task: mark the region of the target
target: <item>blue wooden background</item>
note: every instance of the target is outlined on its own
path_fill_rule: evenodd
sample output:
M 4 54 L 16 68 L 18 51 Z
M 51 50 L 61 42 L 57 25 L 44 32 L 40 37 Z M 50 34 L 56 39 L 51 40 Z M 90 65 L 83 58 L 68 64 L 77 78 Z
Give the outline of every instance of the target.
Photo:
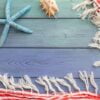
M 81 70 L 85 70 L 90 73 L 90 71 L 94 71 L 96 82 L 97 80 L 98 86 L 100 83 L 100 79 L 99 68 L 97 68 L 97 69 L 92 66 L 95 60 L 100 60 L 100 51 L 96 49 L 91 49 L 87 46 L 91 41 L 92 37 L 94 36 L 96 31 L 96 27 L 89 22 L 89 20 L 85 20 L 85 21 L 80 20 L 78 13 L 72 10 L 73 3 L 74 4 L 78 4 L 76 3 L 83 1 L 81 0 L 56 0 L 59 7 L 60 11 L 56 16 L 57 17 L 56 19 L 52 18 L 50 19 L 46 16 L 45 15 L 40 8 L 39 4 L 39 0 L 13 0 L 12 5 L 12 15 L 18 11 L 20 9 L 27 5 L 31 5 L 32 7 L 31 11 L 20 19 L 17 22 L 33 30 L 33 34 L 25 34 L 12 28 L 10 30 L 9 35 L 6 42 L 3 47 L 4 48 L 0 48 L 0 72 L 1 74 L 8 73 L 13 76 L 17 78 L 21 77 L 22 75 L 27 74 L 33 78 L 33 80 L 37 77 L 42 75 L 55 76 L 62 77 L 68 73 L 71 72 L 73 73 L 75 78 L 78 80 L 78 71 Z M 6 0 L 0 0 L 0 18 L 5 18 L 5 14 L 4 11 Z M 0 25 L 0 32 L 1 34 L 4 27 L 3 25 Z M 80 81 L 79 80 L 79 85 L 82 85 Z

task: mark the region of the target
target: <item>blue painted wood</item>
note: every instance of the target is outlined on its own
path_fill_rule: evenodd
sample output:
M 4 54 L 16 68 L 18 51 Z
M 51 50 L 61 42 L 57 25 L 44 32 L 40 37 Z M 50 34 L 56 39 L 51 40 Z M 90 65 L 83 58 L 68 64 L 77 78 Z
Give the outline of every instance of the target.
M 26 15 L 22 17 L 24 18 L 48 18 L 45 14 L 40 7 L 40 0 L 12 0 L 12 14 L 16 13 L 16 12 L 27 5 L 31 5 L 32 7 L 31 11 Z M 78 13 L 77 13 L 74 11 L 72 9 L 73 4 L 76 4 L 82 1 L 83 0 L 56 0 L 58 6 L 60 10 L 58 14 L 55 16 L 58 18 L 71 18 L 69 17 L 74 18 L 78 17 L 77 18 L 79 17 Z M 4 18 L 5 16 L 4 10 L 5 6 L 6 0 L 0 0 L 0 18 Z
M 18 76 L 20 77 L 21 75 L 28 74 L 30 76 L 35 77 L 43 75 L 56 76 L 62 77 L 63 76 L 67 73 L 71 72 L 76 76 L 74 77 L 78 77 L 77 74 L 78 71 L 81 70 L 85 70 L 89 72 L 92 71 L 94 71 L 96 78 L 100 78 L 99 69 L 94 69 L 96 68 L 92 67 L 93 62 L 97 60 L 100 60 L 100 51 L 93 49 L 35 49 L 29 48 L 31 49 L 24 48 L 20 49 L 14 48 L 1 48 L 0 51 L 0 73 L 8 73 L 17 77 Z
M 9 33 L 9 35 L 5 44 L 4 43 L 4 47 L 87 47 L 88 45 L 91 41 L 96 31 L 96 28 L 88 21 L 87 20 L 83 21 L 79 19 L 47 19 L 22 19 L 24 20 L 20 20 L 17 22 L 21 25 L 25 25 L 23 26 L 28 27 L 33 31 L 33 34 L 28 35 L 14 29 L 11 29 Z M 0 27 L 0 32 L 2 32 L 3 26 Z M 75 24 L 76 22 L 76 26 Z
M 66 19 L 57 19 L 53 20 L 49 19 L 36 19 L 39 18 L 47 18 L 43 12 L 41 10 L 39 6 L 39 0 L 23 0 L 13 0 L 12 7 L 13 9 L 12 14 L 24 7 L 28 4 L 32 5 L 32 10 L 25 16 L 22 17 L 25 18 L 37 18 L 35 19 L 24 19 L 20 22 L 19 23 L 26 26 L 31 28 L 33 30 L 33 34 L 31 35 L 24 34 L 20 34 L 21 32 L 11 29 L 10 32 L 9 36 L 6 43 L 5 43 L 4 47 L 55 47 L 75 47 L 78 49 L 49 49 L 23 48 L 0 48 L 0 74 L 8 73 L 16 77 L 20 77 L 25 74 L 27 74 L 32 77 L 33 81 L 34 81 L 35 77 L 41 76 L 44 75 L 62 77 L 67 73 L 71 72 L 73 73 L 75 78 L 78 78 L 78 71 L 81 70 L 85 70 L 88 72 L 93 71 L 95 75 L 96 81 L 100 86 L 100 80 L 99 69 L 95 69 L 92 65 L 94 61 L 99 60 L 100 60 L 100 51 L 93 49 L 80 49 L 77 47 L 87 47 L 88 43 L 90 43 L 91 39 L 96 31 L 96 28 L 87 21 L 84 21 L 84 22 L 79 19 L 70 19 L 73 18 L 79 18 L 76 12 L 72 11 L 71 6 L 72 8 L 72 3 L 77 3 L 80 1 L 78 0 L 64 0 L 62 1 L 58 0 L 57 3 L 60 9 L 60 11 L 58 15 L 57 14 L 57 18 L 64 18 Z M 0 18 L 4 18 L 4 9 L 5 1 L 7 0 L 0 0 Z M 83 90 L 85 88 L 79 79 L 76 79 L 79 85 Z M 0 34 L 1 32 L 4 26 L 0 26 Z M 93 91 L 93 88 L 89 89 Z M 39 90 L 43 91 L 42 89 Z

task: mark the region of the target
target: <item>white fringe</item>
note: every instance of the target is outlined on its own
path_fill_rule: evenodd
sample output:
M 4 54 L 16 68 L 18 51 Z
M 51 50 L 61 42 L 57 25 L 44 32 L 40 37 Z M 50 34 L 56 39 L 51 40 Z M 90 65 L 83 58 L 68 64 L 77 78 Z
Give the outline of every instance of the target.
M 47 83 L 43 81 L 42 77 L 39 77 L 36 81 L 37 83 L 43 86 L 44 86 L 45 90 L 47 94 L 49 93 L 49 89 L 47 84 L 45 84 Z
M 23 87 L 17 83 L 16 84 L 13 76 L 11 76 L 9 80 L 9 84 L 10 84 L 16 88 L 17 89 L 19 89 L 23 91 Z
M 63 78 L 67 79 L 74 88 L 75 90 L 80 91 L 80 89 L 77 84 L 74 78 L 73 79 L 73 75 L 74 74 L 70 73 L 68 74 Z
M 25 80 L 26 84 L 30 86 L 32 89 L 34 91 L 38 93 L 39 93 L 39 89 L 36 87 L 37 86 L 33 84 L 29 76 L 28 75 L 24 75 L 24 77 L 23 77 Z
M 95 61 L 93 65 L 96 67 L 100 67 L 100 61 L 96 61 L 96 63 Z
M 18 82 L 20 86 L 22 86 L 23 89 L 26 89 L 31 90 L 31 93 L 33 89 L 32 88 L 29 84 L 28 85 L 22 77 L 20 80 L 19 78 L 19 82 Z
M 8 74 L 7 73 L 3 75 L 2 78 L 3 83 L 7 90 L 8 89 L 15 90 L 15 87 L 13 85 L 9 84 Z
M 84 0 L 82 3 L 78 4 L 72 8 L 75 10 L 78 10 L 83 9 L 83 13 L 81 14 L 81 18 L 84 19 L 87 17 L 90 18 L 92 23 L 95 24 L 98 29 L 98 32 L 94 35 L 96 36 L 92 39 L 92 43 L 88 45 L 91 46 L 89 47 L 100 49 L 100 4 L 96 1 L 98 0 Z M 98 62 L 97 60 L 94 64 L 95 67 L 100 67 L 100 61 Z M 98 11 L 99 9 L 99 13 Z
M 67 83 L 64 79 L 56 78 L 56 81 L 63 86 L 67 87 L 69 92 L 72 93 L 71 86 L 71 85 Z
M 77 11 L 81 9 L 83 9 L 83 14 L 82 12 L 81 17 L 83 20 L 87 17 L 91 17 L 89 18 L 96 16 L 94 15 L 98 8 L 97 4 L 98 3 L 93 0 L 84 0 L 82 3 L 78 4 L 72 8 L 74 9 L 72 10 L 77 10 Z M 89 7 L 90 5 L 91 7 L 92 8 Z
M 65 92 L 62 87 L 62 86 L 67 87 L 68 91 L 68 93 L 72 93 L 73 91 L 72 92 L 72 87 L 76 90 L 80 92 L 81 90 L 77 84 L 75 79 L 74 78 L 72 73 L 68 73 L 64 78 L 66 79 L 61 78 L 51 77 L 46 76 L 40 77 L 35 80 L 37 84 L 44 87 L 45 91 L 47 94 L 51 93 L 55 94 L 61 92 L 59 93 L 65 94 Z M 31 78 L 27 75 L 25 75 L 16 82 L 15 81 L 13 76 L 9 77 L 8 78 L 8 74 L 3 74 L 5 75 L 0 75 L 0 81 L 3 85 L 6 90 L 8 89 L 10 90 L 17 91 L 17 89 L 19 89 L 23 91 L 26 90 L 30 90 L 32 92 L 40 93 L 40 92 L 36 85 L 32 83 L 32 82 Z M 89 91 L 89 86 L 91 85 L 93 87 L 96 94 L 98 93 L 98 86 L 95 81 L 94 77 L 94 73 L 92 71 L 91 74 L 87 74 L 87 72 L 85 71 L 79 71 L 79 78 L 84 82 L 86 89 L 86 91 Z
M 47 84 L 50 92 L 54 92 L 52 93 L 56 94 L 56 91 L 53 87 L 48 77 L 46 76 L 44 76 L 43 79 Z
M 100 49 L 100 31 L 99 31 L 94 35 L 96 36 L 92 39 L 92 43 L 89 45 L 91 47 Z
M 100 28 L 100 13 L 96 12 L 96 17 L 95 15 L 92 19 L 92 23 L 93 23 L 98 27 L 96 28 Z
M 82 3 L 78 4 L 72 8 L 74 9 L 72 10 L 75 10 L 79 11 L 81 9 L 87 9 L 87 7 L 85 6 L 90 5 L 94 2 L 93 1 L 87 0 L 83 1 Z
M 8 88 L 5 81 L 4 80 L 2 75 L 0 75 L 0 81 L 3 85 L 6 90 Z
M 64 91 L 60 86 L 58 82 L 57 82 L 55 77 L 50 77 L 50 81 L 51 81 L 53 85 L 54 83 L 54 85 L 58 90 L 59 92 L 64 93 Z
M 98 87 L 94 79 L 94 74 L 95 73 L 91 72 L 90 77 L 90 82 L 93 87 L 94 87 L 96 95 L 98 92 Z
M 89 91 L 89 78 L 86 72 L 86 71 L 81 72 L 83 71 L 79 71 L 79 75 L 80 79 L 84 82 L 86 89 L 86 91 Z
M 81 14 L 81 18 L 84 19 L 87 17 L 91 19 L 91 22 L 95 24 L 97 27 L 98 28 L 100 28 L 100 12 L 96 11 L 99 9 L 100 5 L 97 1 L 98 0 L 84 0 L 82 3 L 78 4 L 72 8 L 75 10 L 80 9 L 78 10 L 83 9 L 83 13 Z M 100 38 L 99 36 L 98 38 Z M 98 33 L 97 32 L 97 34 L 98 34 Z M 91 45 L 90 44 L 90 46 L 91 46 Z M 99 47 L 100 47 L 100 46 L 99 45 Z

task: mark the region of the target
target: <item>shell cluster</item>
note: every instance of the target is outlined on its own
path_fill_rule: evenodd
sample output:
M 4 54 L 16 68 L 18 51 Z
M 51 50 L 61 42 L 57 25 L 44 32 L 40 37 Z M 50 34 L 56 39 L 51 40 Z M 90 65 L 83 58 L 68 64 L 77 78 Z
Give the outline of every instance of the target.
M 43 11 L 45 11 L 46 15 L 50 17 L 55 15 L 59 10 L 59 9 L 55 1 L 56 0 L 40 0 L 40 4 L 42 8 Z

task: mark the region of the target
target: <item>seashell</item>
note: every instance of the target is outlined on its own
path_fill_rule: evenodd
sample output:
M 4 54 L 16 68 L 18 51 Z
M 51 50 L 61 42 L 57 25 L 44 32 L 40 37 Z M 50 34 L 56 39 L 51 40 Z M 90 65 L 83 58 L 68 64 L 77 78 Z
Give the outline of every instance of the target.
M 55 1 L 56 0 L 40 0 L 40 4 L 42 8 L 43 11 L 45 11 L 46 15 L 50 17 L 55 15 L 59 10 L 59 9 Z

